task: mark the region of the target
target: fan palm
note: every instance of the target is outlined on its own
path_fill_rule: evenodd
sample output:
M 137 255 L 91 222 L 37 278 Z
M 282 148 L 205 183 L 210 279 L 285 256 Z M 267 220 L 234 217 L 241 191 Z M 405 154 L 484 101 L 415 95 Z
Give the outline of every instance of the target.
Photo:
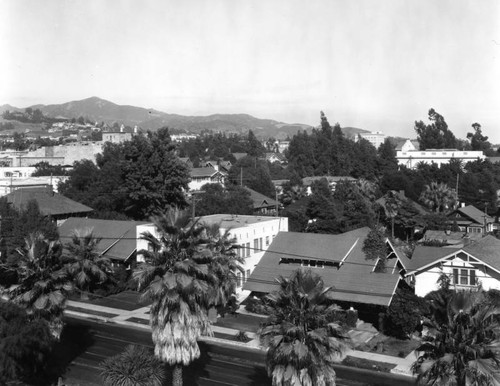
M 456 203 L 458 198 L 455 191 L 451 189 L 444 183 L 431 182 L 431 185 L 425 185 L 425 188 L 420 197 L 420 201 L 421 201 L 432 210 L 439 213 L 447 210 L 453 207 Z
M 429 385 L 455 385 L 459 386 L 474 385 L 500 385 L 500 307 L 485 302 L 483 293 L 457 292 L 451 299 L 447 308 L 447 320 L 444 324 L 431 319 L 428 324 L 429 331 L 422 344 L 417 350 L 419 356 L 413 367 L 414 372 L 418 374 L 419 381 Z
M 62 315 L 68 295 L 74 287 L 63 265 L 62 256 L 62 245 L 57 241 L 49 241 L 40 233 L 33 233 L 25 241 L 25 246 L 17 250 L 19 257 L 14 267 L 18 275 L 20 284 L 12 286 L 7 290 L 7 294 L 13 301 L 26 309 L 28 314 L 35 318 L 42 318 L 48 321 L 52 334 L 58 339 L 62 331 Z
M 158 237 L 148 232 L 142 235 L 143 239 L 149 242 L 150 248 L 139 252 L 144 256 L 145 262 L 138 265 L 133 274 L 139 285 L 139 289 L 145 289 L 144 296 L 151 299 L 150 320 L 153 341 L 155 345 L 155 356 L 174 367 L 173 380 L 176 385 L 182 385 L 182 366 L 186 366 L 201 355 L 196 339 L 201 335 L 212 334 L 208 318 L 208 309 L 214 304 L 213 289 L 218 283 L 217 276 L 210 269 L 209 257 L 202 245 L 203 241 L 201 236 L 203 229 L 195 222 L 188 224 L 187 218 L 177 210 L 171 210 L 165 214 L 153 219 L 158 231 Z
M 142 346 L 128 345 L 124 352 L 105 360 L 101 365 L 102 370 L 101 374 L 105 386 L 161 386 L 166 378 L 164 364 L 152 355 L 147 348 Z
M 103 256 L 96 250 L 100 239 L 96 237 L 91 229 L 78 229 L 73 232 L 71 239 L 71 243 L 65 245 L 67 251 L 66 256 L 67 262 L 67 269 L 69 273 L 73 278 L 76 286 L 81 292 L 81 296 L 85 297 L 87 293 L 92 291 L 93 289 L 107 280 L 111 274 L 111 263 L 109 258 Z
M 310 271 L 298 270 L 289 278 L 279 278 L 280 289 L 266 297 L 271 315 L 267 323 L 259 332 L 262 343 L 269 348 L 267 355 L 267 364 L 268 372 L 275 386 L 288 385 L 335 385 L 336 375 L 332 365 L 346 347 L 340 325 L 334 322 L 333 316 L 339 307 L 331 303 L 331 287 L 325 288 L 322 279 Z

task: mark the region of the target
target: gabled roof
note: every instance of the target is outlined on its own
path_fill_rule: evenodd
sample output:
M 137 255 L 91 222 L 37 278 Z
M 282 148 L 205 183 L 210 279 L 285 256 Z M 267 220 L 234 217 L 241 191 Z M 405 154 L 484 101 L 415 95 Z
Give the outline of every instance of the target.
M 109 220 L 81 218 L 75 218 L 73 217 L 66 220 L 58 229 L 61 241 L 64 244 L 70 243 L 73 234 L 75 230 L 81 230 L 92 229 L 94 236 L 101 239 L 98 244 L 96 250 L 103 255 L 111 259 L 125 261 L 136 252 L 137 244 L 137 225 L 147 224 L 147 222 Z
M 476 223 L 482 225 L 483 225 L 486 217 L 486 223 L 490 223 L 494 222 L 494 219 L 472 205 L 467 205 L 469 206 L 461 207 L 457 208 L 452 214 L 451 216 L 454 214 L 459 214 L 468 218 L 472 220 Z
M 243 188 L 248 191 L 250 193 L 250 197 L 253 202 L 253 208 L 256 209 L 266 208 L 273 207 L 275 208 L 278 203 L 277 201 L 262 194 L 251 189 L 247 187 Z
M 222 174 L 216 170 L 212 167 L 202 167 L 200 168 L 194 168 L 190 169 L 190 177 L 192 178 L 211 177 L 217 174 Z
M 408 273 L 417 273 L 425 270 L 431 266 L 439 262 L 459 253 L 464 252 L 470 255 L 479 261 L 483 262 L 487 265 L 500 272 L 500 240 L 493 236 L 489 235 L 477 241 L 472 241 L 466 246 L 462 248 L 451 248 L 435 247 L 417 246 L 414 251 L 411 259 L 409 259 L 407 270 Z
M 244 153 L 239 152 L 235 153 L 232 153 L 233 157 L 237 160 L 238 160 L 247 156 L 247 153 Z
M 429 213 L 430 212 L 421 205 L 409 198 L 405 195 L 404 191 L 392 191 L 400 200 L 409 202 L 421 215 L 425 215 Z M 376 200 L 376 202 L 385 208 L 386 202 L 387 201 L 385 196 L 383 196 Z
M 5 196 L 8 202 L 18 209 L 24 209 L 29 201 L 34 200 L 38 203 L 39 208 L 42 214 L 48 216 L 55 216 L 76 214 L 93 212 L 92 208 L 70 199 L 60 194 L 54 192 L 49 188 L 20 188 Z
M 337 266 L 313 267 L 309 268 L 315 273 L 317 273 L 324 279 L 325 285 L 334 287 L 334 299 L 340 301 L 374 304 L 385 306 L 389 305 L 400 279 L 399 272 L 388 269 L 384 273 L 374 272 L 375 261 L 366 260 L 366 255 L 362 250 L 364 241 L 370 230 L 369 228 L 363 228 L 338 235 L 289 232 L 280 232 L 275 238 L 255 268 L 249 279 L 244 285 L 243 289 L 252 291 L 268 293 L 278 289 L 277 276 L 289 277 L 301 264 L 285 263 L 286 260 L 317 260 L 330 263 Z

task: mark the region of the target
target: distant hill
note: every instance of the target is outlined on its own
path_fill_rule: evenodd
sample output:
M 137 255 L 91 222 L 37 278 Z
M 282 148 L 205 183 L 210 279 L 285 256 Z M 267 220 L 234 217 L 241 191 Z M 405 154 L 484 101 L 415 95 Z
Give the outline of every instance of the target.
M 251 129 L 260 138 L 274 137 L 280 139 L 290 138 L 299 131 L 311 131 L 313 127 L 309 125 L 298 123 L 291 124 L 270 119 L 260 119 L 247 114 L 215 114 L 207 116 L 187 116 L 166 113 L 161 111 L 128 105 L 121 105 L 96 97 L 91 97 L 82 100 L 69 102 L 61 104 L 44 105 L 40 104 L 29 106 L 33 109 L 40 109 L 46 116 L 71 119 L 82 116 L 90 120 L 99 122 L 103 121 L 108 124 L 117 123 L 132 127 L 136 125 L 145 130 L 156 130 L 164 126 L 181 131 L 198 134 L 205 131 L 245 134 Z M 347 138 L 352 138 L 357 132 L 369 132 L 363 129 L 348 127 L 342 129 Z M 6 110 L 16 110 L 25 111 L 10 105 L 2 105 L 0 109 L 0 113 Z

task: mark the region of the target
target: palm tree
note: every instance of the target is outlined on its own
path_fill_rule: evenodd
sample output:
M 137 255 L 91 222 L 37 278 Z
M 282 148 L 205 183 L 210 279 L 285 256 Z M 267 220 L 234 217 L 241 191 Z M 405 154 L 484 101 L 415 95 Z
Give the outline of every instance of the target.
M 152 355 L 148 349 L 142 346 L 128 345 L 124 352 L 105 360 L 101 365 L 101 374 L 105 386 L 113 386 L 117 385 L 124 386 L 161 386 L 166 378 L 165 368 L 163 363 Z
M 266 297 L 271 315 L 267 323 L 259 332 L 262 343 L 269 348 L 267 355 L 267 367 L 269 376 L 272 376 L 273 385 L 277 386 L 286 385 L 335 385 L 336 375 L 332 365 L 346 347 L 344 342 L 345 338 L 341 331 L 339 324 L 334 322 L 334 313 L 340 308 L 331 302 L 332 288 L 325 288 L 321 278 L 309 270 L 298 270 L 289 278 L 279 278 L 280 289 Z
M 76 287 L 81 291 L 81 297 L 83 298 L 97 286 L 105 282 L 109 277 L 111 273 L 111 263 L 109 258 L 102 256 L 96 249 L 100 239 L 95 237 L 91 229 L 78 229 L 73 232 L 71 239 L 71 243 L 65 245 L 67 251 L 66 255 L 68 272 L 74 279 Z
M 138 265 L 133 274 L 139 285 L 139 289 L 145 289 L 144 296 L 151 299 L 150 320 L 153 341 L 155 345 L 155 355 L 161 360 L 173 366 L 173 385 L 182 385 L 182 366 L 187 366 L 201 355 L 196 339 L 201 335 L 212 335 L 208 317 L 208 309 L 214 304 L 213 289 L 218 283 L 217 276 L 210 269 L 210 255 L 202 245 L 203 241 L 201 237 L 203 229 L 195 222 L 188 223 L 188 218 L 177 210 L 172 210 L 153 219 L 158 231 L 158 237 L 148 232 L 142 235 L 143 240 L 148 241 L 150 248 L 139 252 L 144 256 L 145 262 Z
M 47 320 L 54 338 L 59 339 L 63 327 L 62 316 L 66 301 L 69 294 L 74 288 L 69 276 L 64 268 L 62 257 L 62 246 L 59 241 L 49 241 L 40 233 L 33 233 L 25 241 L 25 246 L 17 250 L 19 258 L 13 268 L 17 273 L 19 280 L 19 284 L 10 287 L 6 292 L 13 301 L 26 309 L 28 314 L 35 318 L 41 318 Z
M 453 207 L 456 203 L 458 198 L 455 191 L 451 189 L 444 183 L 431 182 L 431 185 L 425 185 L 425 190 L 421 193 L 420 200 L 421 201 L 432 210 L 438 213 L 445 211 Z
M 427 385 L 455 385 L 459 386 L 474 385 L 500 385 L 500 307 L 486 301 L 483 292 L 457 292 L 452 297 L 447 308 L 447 320 L 444 324 L 434 320 L 428 322 L 429 331 L 428 335 L 424 337 L 422 345 L 417 349 L 419 356 L 413 367 L 414 372 L 418 374 L 418 380 Z

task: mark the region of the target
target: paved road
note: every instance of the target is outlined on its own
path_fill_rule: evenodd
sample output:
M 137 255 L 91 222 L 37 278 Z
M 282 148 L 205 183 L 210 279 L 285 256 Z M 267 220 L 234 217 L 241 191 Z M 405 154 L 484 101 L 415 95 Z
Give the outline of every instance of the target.
M 90 386 L 96 386 L 102 384 L 99 374 L 99 363 L 109 357 L 122 352 L 128 344 L 138 344 L 153 348 L 150 333 L 121 326 L 114 325 L 98 324 L 91 321 L 70 319 L 62 338 L 61 344 L 58 351 L 60 364 L 71 362 L 64 378 L 69 385 Z M 264 355 L 260 352 L 254 352 L 202 343 L 200 347 L 202 352 L 201 358 L 184 370 L 184 385 L 213 386 L 265 386 L 271 384 L 264 367 Z M 340 376 L 343 372 L 350 380 L 339 378 L 337 384 L 341 386 L 368 386 L 371 379 L 370 374 L 366 374 L 360 378 L 356 375 L 340 369 L 336 371 Z M 352 379 L 364 379 L 361 383 Z M 388 383 L 379 383 L 383 385 Z

